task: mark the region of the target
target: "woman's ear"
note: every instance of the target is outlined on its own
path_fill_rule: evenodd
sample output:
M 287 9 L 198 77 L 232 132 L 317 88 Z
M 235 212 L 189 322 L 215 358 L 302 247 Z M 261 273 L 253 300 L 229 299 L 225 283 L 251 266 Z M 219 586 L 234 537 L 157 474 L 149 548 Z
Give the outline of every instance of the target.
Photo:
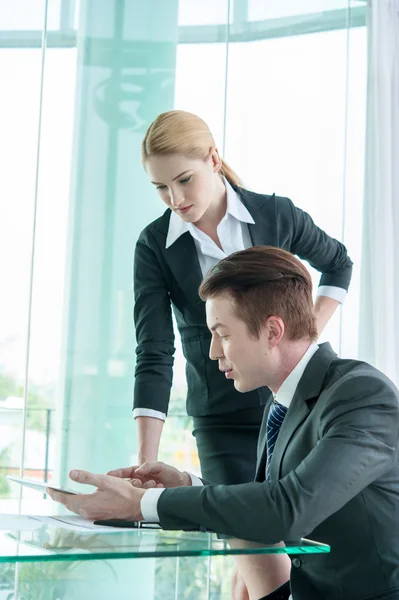
M 220 171 L 222 167 L 222 161 L 219 154 L 218 150 L 215 146 L 210 148 L 209 157 L 210 157 L 212 166 L 215 173 Z

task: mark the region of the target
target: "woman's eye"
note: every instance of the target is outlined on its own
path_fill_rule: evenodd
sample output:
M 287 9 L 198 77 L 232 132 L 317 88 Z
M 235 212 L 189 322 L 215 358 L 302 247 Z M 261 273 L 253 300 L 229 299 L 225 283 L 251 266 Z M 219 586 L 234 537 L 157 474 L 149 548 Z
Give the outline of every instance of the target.
M 189 182 L 191 178 L 191 176 L 188 177 L 181 180 L 180 181 L 181 184 L 185 184 Z
M 157 190 L 161 190 L 166 189 L 166 186 L 165 185 L 161 185 L 156 187 Z

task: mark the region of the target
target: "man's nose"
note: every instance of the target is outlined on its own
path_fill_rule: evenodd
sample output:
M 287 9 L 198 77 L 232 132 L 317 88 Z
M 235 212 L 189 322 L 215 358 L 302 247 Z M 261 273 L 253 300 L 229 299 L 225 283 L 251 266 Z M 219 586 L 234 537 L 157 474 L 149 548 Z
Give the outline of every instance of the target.
M 223 357 L 223 353 L 221 344 L 219 340 L 217 340 L 213 337 L 211 341 L 209 353 L 209 356 L 211 360 L 218 360 Z

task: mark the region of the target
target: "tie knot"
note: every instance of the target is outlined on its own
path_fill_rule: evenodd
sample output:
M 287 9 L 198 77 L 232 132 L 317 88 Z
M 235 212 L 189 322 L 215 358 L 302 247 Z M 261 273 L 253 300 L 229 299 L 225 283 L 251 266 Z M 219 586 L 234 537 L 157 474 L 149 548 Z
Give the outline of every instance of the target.
M 271 415 L 275 416 L 280 419 L 281 417 L 283 420 L 287 412 L 287 407 L 281 404 L 274 400 L 271 405 L 269 412 L 269 419 Z

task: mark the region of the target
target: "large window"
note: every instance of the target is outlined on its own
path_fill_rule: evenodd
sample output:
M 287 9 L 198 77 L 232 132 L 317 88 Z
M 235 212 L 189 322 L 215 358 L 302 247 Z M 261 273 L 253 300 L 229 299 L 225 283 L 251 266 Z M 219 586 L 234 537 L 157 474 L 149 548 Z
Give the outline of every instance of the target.
M 212 0 L 194 3 L 188 0 L 149 3 L 155 10 L 139 9 L 136 2 L 19 1 L 0 3 L 0 72 L 2 80 L 0 153 L 3 167 L 0 187 L 0 263 L 3 284 L 0 305 L 0 505 L 3 511 L 17 511 L 19 488 L 9 487 L 4 474 L 23 468 L 27 476 L 64 478 L 71 465 L 103 471 L 135 460 L 135 436 L 131 410 L 134 363 L 131 266 L 135 241 L 141 229 L 164 210 L 140 167 L 139 145 L 146 126 L 157 113 L 175 107 L 198 113 L 208 122 L 224 155 L 252 190 L 288 196 L 308 212 L 324 230 L 345 242 L 355 263 L 354 282 L 342 314 L 338 314 L 325 334 L 344 355 L 356 356 L 359 287 L 366 77 L 365 3 L 337 1 L 272 2 Z M 197 472 L 199 466 L 190 421 L 185 412 L 185 365 L 178 339 L 171 409 L 161 447 L 161 457 Z M 36 510 L 50 510 L 38 493 L 24 491 L 22 508 L 33 502 Z
M 141 3 L 131 0 L 0 0 L 0 74 L 3 88 L 0 97 L 0 157 L 3 168 L 0 180 L 0 271 L 3 277 L 0 298 L 0 511 L 51 512 L 55 506 L 35 491 L 10 485 L 5 476 L 22 470 L 25 476 L 66 481 L 68 470 L 75 466 L 99 472 L 136 462 L 135 428 L 131 414 L 134 364 L 132 261 L 135 242 L 142 228 L 164 210 L 140 166 L 140 142 L 148 124 L 158 113 L 175 107 L 197 113 L 209 123 L 222 153 L 252 190 L 288 196 L 330 234 L 344 241 L 355 264 L 353 283 L 344 308 L 324 334 L 343 355 L 356 356 L 357 350 L 366 78 L 365 2 L 338 0 L 201 0 L 147 0 Z M 185 411 L 185 365 L 178 337 L 170 411 L 161 445 L 161 458 L 197 473 L 199 466 L 191 422 Z M 186 598 L 229 597 L 229 562 L 214 559 L 193 570 L 186 561 L 181 562 Z M 174 584 L 175 569 L 140 563 L 140 581 L 156 582 L 154 597 L 167 598 Z M 211 569 L 211 587 L 206 590 L 206 569 Z

